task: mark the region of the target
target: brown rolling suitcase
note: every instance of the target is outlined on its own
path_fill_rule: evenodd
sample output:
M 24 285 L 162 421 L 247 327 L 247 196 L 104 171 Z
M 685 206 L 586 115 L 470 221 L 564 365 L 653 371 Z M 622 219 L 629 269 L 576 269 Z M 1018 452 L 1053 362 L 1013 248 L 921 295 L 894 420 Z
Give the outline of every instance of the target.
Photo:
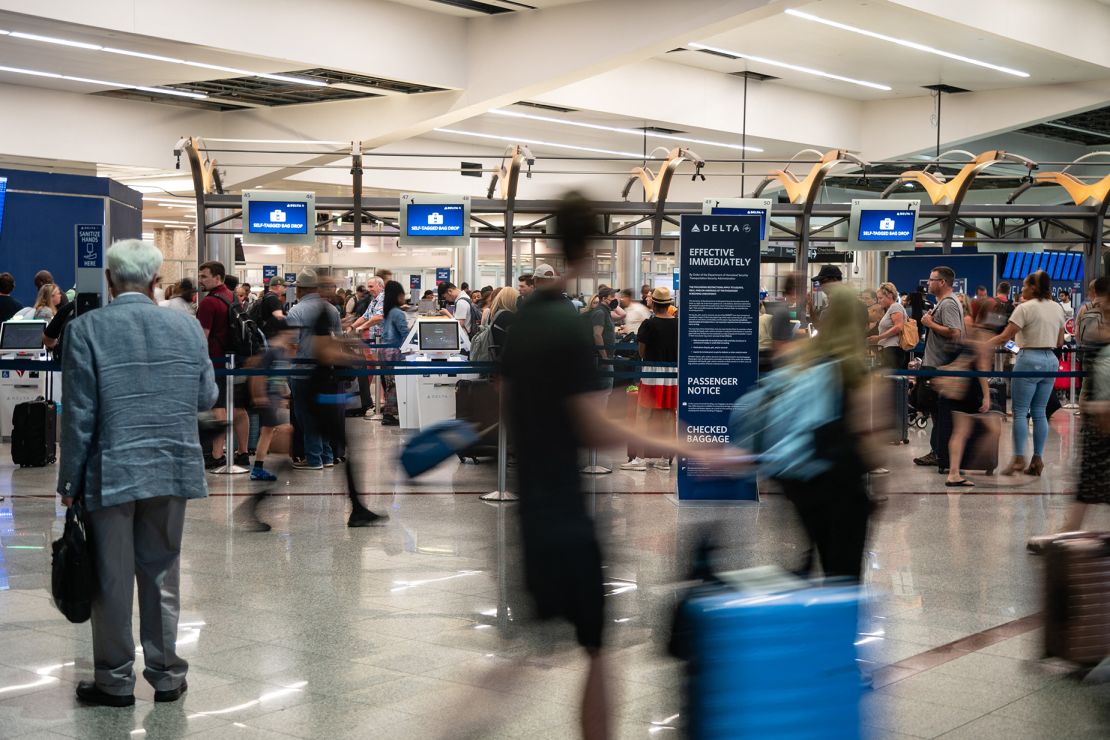
M 1070 661 L 1082 665 L 1095 665 L 1110 655 L 1110 533 L 1075 532 L 1063 535 L 1052 541 L 1045 550 L 1045 655 Z

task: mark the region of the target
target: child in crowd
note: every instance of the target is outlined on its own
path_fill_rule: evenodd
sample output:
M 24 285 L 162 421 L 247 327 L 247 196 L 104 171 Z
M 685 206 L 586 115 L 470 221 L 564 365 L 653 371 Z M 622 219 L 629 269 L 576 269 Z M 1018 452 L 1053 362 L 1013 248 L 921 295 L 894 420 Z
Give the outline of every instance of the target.
M 285 378 L 259 374 L 249 379 L 253 407 L 259 416 L 260 432 L 253 466 L 250 477 L 254 481 L 275 481 L 277 477 L 263 466 L 276 436 L 287 439 L 292 433 L 288 410 L 289 389 Z M 289 367 L 289 348 L 294 332 L 282 329 L 271 338 L 268 349 L 258 359 L 257 367 L 265 371 Z

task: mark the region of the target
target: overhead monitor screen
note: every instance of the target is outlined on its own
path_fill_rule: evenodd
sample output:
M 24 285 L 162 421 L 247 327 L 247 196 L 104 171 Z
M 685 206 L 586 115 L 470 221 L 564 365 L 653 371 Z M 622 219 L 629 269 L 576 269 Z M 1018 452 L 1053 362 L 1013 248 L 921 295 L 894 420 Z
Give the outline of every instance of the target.
M 858 236 L 859 241 L 912 241 L 915 235 L 916 211 L 912 210 L 862 210 L 859 217 Z
M 248 205 L 248 232 L 252 234 L 291 234 L 306 235 L 308 231 L 308 207 L 306 201 L 287 201 L 251 200 Z
M 2 231 L 3 223 L 4 206 L 7 183 L 7 177 L 0 177 L 0 231 Z
M 46 325 L 46 321 L 8 321 L 0 325 L 0 350 L 14 351 L 19 350 L 41 350 L 43 346 L 43 333 Z
M 418 325 L 418 334 L 419 350 L 424 351 L 432 351 L 459 350 L 459 324 L 455 321 L 421 321 Z
M 766 221 L 767 213 L 766 209 L 748 208 L 722 207 L 715 207 L 710 211 L 714 215 L 747 215 L 760 217 L 760 241 L 766 239 Z
M 406 227 L 406 235 L 416 237 L 454 237 L 467 236 L 467 225 L 465 217 L 465 210 L 463 204 L 424 204 L 413 203 L 408 205 Z

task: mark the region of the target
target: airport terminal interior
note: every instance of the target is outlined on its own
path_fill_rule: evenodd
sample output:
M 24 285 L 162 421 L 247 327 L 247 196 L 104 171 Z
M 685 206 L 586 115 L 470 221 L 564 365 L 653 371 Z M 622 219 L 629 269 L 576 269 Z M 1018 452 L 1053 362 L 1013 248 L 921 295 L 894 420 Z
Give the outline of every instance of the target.
M 0 738 L 859 738 L 1106 739 L 1110 734 L 1110 353 L 1110 8 L 1110 0 L 320 0 L 314 3 L 120 0 L 0 1 Z

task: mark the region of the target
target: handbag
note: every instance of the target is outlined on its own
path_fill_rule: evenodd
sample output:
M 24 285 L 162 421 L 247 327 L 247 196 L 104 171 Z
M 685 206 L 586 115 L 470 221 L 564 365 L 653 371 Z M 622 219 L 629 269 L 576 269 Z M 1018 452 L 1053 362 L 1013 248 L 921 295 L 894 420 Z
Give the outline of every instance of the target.
M 53 600 L 60 612 L 72 623 L 83 623 L 91 617 L 92 602 L 96 592 L 96 578 L 91 545 L 87 536 L 83 497 L 77 496 L 67 511 L 63 535 L 52 543 L 52 576 L 51 580 Z
M 899 347 L 904 351 L 909 351 L 915 349 L 920 340 L 919 328 L 916 321 L 907 317 L 903 323 L 899 337 Z

